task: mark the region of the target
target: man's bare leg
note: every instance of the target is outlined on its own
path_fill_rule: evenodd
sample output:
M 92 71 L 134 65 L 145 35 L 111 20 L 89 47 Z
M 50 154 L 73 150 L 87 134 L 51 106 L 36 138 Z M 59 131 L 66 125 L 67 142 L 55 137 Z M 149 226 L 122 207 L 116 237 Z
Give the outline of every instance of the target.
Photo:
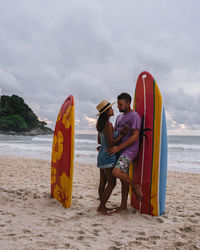
M 130 185 L 132 189 L 135 194 L 138 201 L 141 201 L 143 196 L 141 188 L 139 184 L 133 185 L 133 183 L 131 179 L 129 178 L 128 174 L 121 172 L 122 171 L 118 168 L 114 167 L 112 171 L 112 173 L 115 177 L 120 179 L 120 180 L 125 182 Z
M 120 180 L 125 182 L 132 186 L 133 186 L 132 180 L 129 178 L 128 174 L 122 172 L 119 168 L 115 167 L 114 167 L 112 171 L 112 173 L 115 177 L 120 179 Z
M 141 201 L 143 197 L 143 194 L 141 188 L 139 184 L 136 184 L 133 186 L 133 190 L 135 194 L 138 201 Z
M 129 189 L 129 184 L 125 182 L 122 181 L 122 196 L 121 209 L 123 210 L 127 210 L 127 204 Z

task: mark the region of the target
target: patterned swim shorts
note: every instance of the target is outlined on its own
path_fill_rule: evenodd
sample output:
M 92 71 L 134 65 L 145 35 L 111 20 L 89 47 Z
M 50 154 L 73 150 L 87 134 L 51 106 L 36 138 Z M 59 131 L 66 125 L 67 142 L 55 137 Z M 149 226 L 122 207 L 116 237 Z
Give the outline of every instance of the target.
M 128 157 L 124 156 L 120 156 L 115 166 L 115 167 L 119 168 L 122 172 L 128 174 L 129 172 L 129 166 L 131 162 L 131 161 Z

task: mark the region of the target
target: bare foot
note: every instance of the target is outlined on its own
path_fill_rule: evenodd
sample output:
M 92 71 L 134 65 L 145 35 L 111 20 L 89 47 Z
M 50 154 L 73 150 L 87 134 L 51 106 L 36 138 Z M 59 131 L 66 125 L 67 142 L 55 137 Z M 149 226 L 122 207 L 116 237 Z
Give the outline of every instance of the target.
M 97 209 L 97 213 L 98 213 L 102 215 L 112 215 L 109 213 L 108 212 L 106 209 L 99 208 Z
M 135 184 L 133 187 L 133 190 L 135 194 L 138 201 L 142 201 L 143 195 L 141 188 L 139 184 Z
M 127 211 L 127 208 L 119 207 L 118 208 L 114 210 L 111 212 L 110 211 L 111 214 L 116 213 L 120 213 L 122 211 Z

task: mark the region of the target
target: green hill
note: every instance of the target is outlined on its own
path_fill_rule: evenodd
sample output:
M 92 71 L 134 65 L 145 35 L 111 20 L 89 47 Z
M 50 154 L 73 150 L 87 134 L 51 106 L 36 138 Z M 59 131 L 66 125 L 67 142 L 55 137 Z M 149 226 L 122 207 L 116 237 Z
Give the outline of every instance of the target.
M 46 127 L 46 122 L 42 121 L 42 122 L 38 120 L 38 118 L 28 105 L 24 102 L 23 98 L 20 97 L 16 95 L 9 96 L 3 95 L 2 97 L 1 95 L 0 106 L 0 131 L 4 133 L 14 132 L 19 133 L 30 134 L 34 131 L 35 134 L 50 134 L 53 132 L 50 128 Z

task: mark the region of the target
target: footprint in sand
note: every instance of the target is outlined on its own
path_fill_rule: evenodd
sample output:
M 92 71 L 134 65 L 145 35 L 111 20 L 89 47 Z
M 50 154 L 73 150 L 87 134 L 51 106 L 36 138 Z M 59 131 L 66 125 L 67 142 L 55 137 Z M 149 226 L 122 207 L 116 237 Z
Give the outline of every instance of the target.
M 85 239 L 85 237 L 84 236 L 80 236 L 76 239 L 81 241 Z
M 74 237 L 72 236 L 68 236 L 68 238 L 74 240 Z
M 193 228 L 190 226 L 186 226 L 182 228 L 180 228 L 179 227 L 180 231 L 188 233 L 193 231 Z
M 85 214 L 83 212 L 79 212 L 77 213 L 76 214 L 81 216 Z
M 155 236 L 157 235 L 153 236 L 151 236 L 148 238 L 152 240 L 156 240 L 160 239 L 160 236 Z
M 142 243 L 136 240 L 137 241 L 130 242 L 129 241 L 128 246 L 136 246 L 134 245 L 138 246 L 143 244 Z M 135 249 L 134 247 L 133 249 Z M 131 249 L 132 249 L 132 248 L 131 247 Z M 137 249 L 137 248 L 136 247 L 136 249 Z
M 136 237 L 136 241 L 147 241 L 149 239 L 142 237 Z
M 139 235 L 145 236 L 147 234 L 144 232 L 138 232 Z
M 99 236 L 99 230 L 95 229 L 93 231 L 94 236 Z
M 122 233 L 129 233 L 129 231 L 127 230 L 122 230 Z
M 44 237 L 44 235 L 42 234 L 38 234 L 37 237 Z
M 22 232 L 26 234 L 27 233 L 31 233 L 31 231 L 27 229 L 23 229 Z
M 164 223 L 164 220 L 161 218 L 157 218 L 157 221 L 161 223 Z
M 190 218 L 189 221 L 195 224 L 199 223 L 198 222 L 198 220 Z
M 6 235 L 10 237 L 12 237 L 17 235 L 14 233 L 10 233 Z
M 177 222 L 178 221 L 177 218 L 173 218 L 173 222 Z
M 82 217 L 80 215 L 76 214 L 74 215 L 71 217 L 70 216 L 70 220 L 75 220 L 76 221 L 80 219 Z
M 65 243 L 63 244 L 66 249 L 70 248 L 70 244 L 69 243 Z
M 174 245 L 176 248 L 179 247 L 183 247 L 185 244 L 182 242 L 178 242 L 180 241 L 176 242 L 175 241 Z
M 82 231 L 78 231 L 79 234 L 85 234 L 85 232 L 81 230 Z
M 40 199 L 41 198 L 39 194 L 35 193 L 33 195 L 33 199 Z
M 107 249 L 109 250 L 118 250 L 122 248 L 119 247 L 112 246 Z
M 6 224 L 11 224 L 13 222 L 10 220 L 4 222 L 8 223 Z
M 96 224 L 92 224 L 92 226 L 96 227 L 97 226 L 101 226 L 101 224 L 95 223 Z
M 140 216 L 148 220 L 151 220 L 152 218 L 152 216 L 144 214 L 141 214 Z
M 118 247 L 122 246 L 122 243 L 118 241 L 114 241 L 114 242 L 117 246 Z

